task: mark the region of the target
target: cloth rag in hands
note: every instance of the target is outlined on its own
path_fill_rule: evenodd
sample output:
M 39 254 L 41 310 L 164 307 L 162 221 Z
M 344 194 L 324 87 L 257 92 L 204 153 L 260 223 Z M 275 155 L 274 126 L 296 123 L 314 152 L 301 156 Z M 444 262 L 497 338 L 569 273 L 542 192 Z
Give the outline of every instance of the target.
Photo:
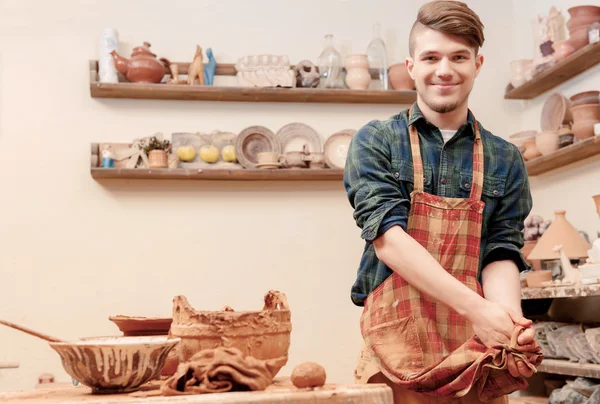
M 250 356 L 244 357 L 239 349 L 233 348 L 218 347 L 201 351 L 192 356 L 188 362 L 180 363 L 175 374 L 166 380 L 161 387 L 161 395 L 167 396 L 225 392 L 230 391 L 261 391 L 266 389 L 271 383 L 278 369 L 287 362 L 287 357 L 283 357 L 269 360 L 260 360 Z

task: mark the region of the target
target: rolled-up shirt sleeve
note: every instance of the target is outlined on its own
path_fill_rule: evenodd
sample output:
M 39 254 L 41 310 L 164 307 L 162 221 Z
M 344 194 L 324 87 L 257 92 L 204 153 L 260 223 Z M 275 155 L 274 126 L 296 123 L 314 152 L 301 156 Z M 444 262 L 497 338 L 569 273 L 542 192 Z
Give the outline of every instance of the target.
M 528 177 L 523 159 L 517 148 L 511 145 L 512 151 L 512 162 L 507 177 L 504 196 L 498 205 L 489 225 L 487 243 L 483 256 L 482 267 L 496 260 L 509 259 L 514 261 L 520 272 L 530 268 L 521 251 L 524 244 L 524 237 L 523 230 L 525 218 L 529 215 L 532 207 L 532 199 Z
M 344 173 L 344 186 L 346 190 L 348 199 L 354 210 L 353 216 L 358 227 L 362 229 L 361 237 L 370 243 L 394 225 L 399 225 L 406 231 L 410 202 L 402 192 L 400 181 L 396 177 L 393 169 L 389 135 L 380 121 L 372 121 L 363 127 L 354 135 L 349 147 Z

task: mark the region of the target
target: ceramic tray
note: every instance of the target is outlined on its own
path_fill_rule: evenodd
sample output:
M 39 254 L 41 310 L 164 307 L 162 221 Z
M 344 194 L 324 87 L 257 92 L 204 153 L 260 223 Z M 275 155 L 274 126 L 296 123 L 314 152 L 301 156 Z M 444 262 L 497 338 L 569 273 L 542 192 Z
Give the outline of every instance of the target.
M 344 169 L 346 158 L 351 139 L 356 131 L 355 130 L 347 129 L 335 133 L 329 137 L 325 143 L 325 157 L 326 163 L 330 168 L 339 169 Z
M 296 151 L 302 152 L 304 144 L 306 144 L 310 153 L 323 152 L 323 145 L 321 137 L 319 135 L 314 129 L 307 125 L 302 123 L 290 123 L 290 124 L 283 126 L 276 134 L 280 141 L 282 148 L 282 152 L 285 153 Z
M 262 126 L 251 126 L 241 131 L 236 139 L 235 146 L 237 158 L 240 164 L 246 168 L 250 169 L 255 168 L 258 163 L 257 154 L 261 152 L 274 152 L 281 155 L 281 145 L 279 140 L 271 130 Z

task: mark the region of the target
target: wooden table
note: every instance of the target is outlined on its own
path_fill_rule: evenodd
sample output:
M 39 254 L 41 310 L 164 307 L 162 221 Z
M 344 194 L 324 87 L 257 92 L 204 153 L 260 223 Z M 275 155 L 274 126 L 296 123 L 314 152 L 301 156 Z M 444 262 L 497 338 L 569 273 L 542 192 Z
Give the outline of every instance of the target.
M 343 404 L 393 404 L 392 390 L 387 386 L 383 384 L 353 385 L 342 385 L 328 384 L 320 388 L 310 389 L 298 389 L 288 383 L 275 383 L 265 391 L 247 392 L 234 392 L 179 396 L 170 396 L 138 397 L 128 394 L 92 395 L 90 389 L 84 386 L 72 387 L 52 387 L 29 391 L 0 393 L 0 401 L 4 404 L 31 404 L 35 403 L 68 404 L 82 403 L 87 404 L 163 404 L 167 403 L 182 404 L 224 404 L 253 403 L 257 404 L 304 403 L 318 404 L 322 403 Z

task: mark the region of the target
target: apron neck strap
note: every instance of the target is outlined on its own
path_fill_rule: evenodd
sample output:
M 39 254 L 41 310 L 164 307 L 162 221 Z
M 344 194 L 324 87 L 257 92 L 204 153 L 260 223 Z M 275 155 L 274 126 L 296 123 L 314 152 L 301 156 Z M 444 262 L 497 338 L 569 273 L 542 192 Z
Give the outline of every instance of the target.
M 484 177 L 484 165 L 483 144 L 480 133 L 478 123 L 474 119 L 475 138 L 473 152 L 473 172 L 470 198 L 476 200 L 481 200 Z M 423 192 L 424 188 L 423 165 L 420 148 L 420 143 L 417 129 L 414 122 L 409 127 L 411 149 L 413 161 L 414 192 Z M 409 112 L 409 121 L 412 116 L 413 109 L 411 105 Z

